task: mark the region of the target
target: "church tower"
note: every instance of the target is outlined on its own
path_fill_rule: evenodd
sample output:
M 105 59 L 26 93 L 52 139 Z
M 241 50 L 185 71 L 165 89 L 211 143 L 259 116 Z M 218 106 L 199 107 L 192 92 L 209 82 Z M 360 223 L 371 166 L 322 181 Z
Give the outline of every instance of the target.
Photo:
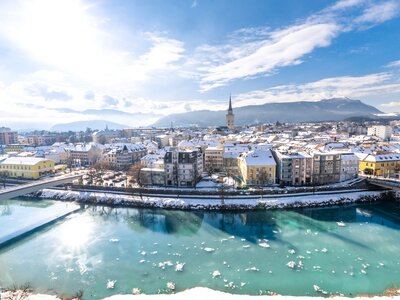
M 231 130 L 235 129 L 234 128 L 234 116 L 232 108 L 231 96 L 230 94 L 229 103 L 229 107 L 226 115 L 226 119 L 227 127 Z

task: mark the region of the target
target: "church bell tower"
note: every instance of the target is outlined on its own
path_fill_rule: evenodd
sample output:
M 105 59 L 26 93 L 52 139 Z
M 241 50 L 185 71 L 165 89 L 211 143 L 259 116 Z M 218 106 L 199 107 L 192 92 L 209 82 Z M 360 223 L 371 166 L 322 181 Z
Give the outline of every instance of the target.
M 234 128 L 234 116 L 233 112 L 231 99 L 231 95 L 230 94 L 229 103 L 229 107 L 226 115 L 226 119 L 227 127 L 231 130 L 235 129 Z

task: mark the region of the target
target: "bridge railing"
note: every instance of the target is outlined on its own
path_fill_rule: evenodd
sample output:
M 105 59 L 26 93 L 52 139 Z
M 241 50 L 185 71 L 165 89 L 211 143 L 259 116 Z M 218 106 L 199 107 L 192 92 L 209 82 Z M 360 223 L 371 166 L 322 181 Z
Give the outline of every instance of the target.
M 0 193 L 5 193 L 19 190 L 23 188 L 27 188 L 32 187 L 43 184 L 60 181 L 67 179 L 73 179 L 78 178 L 83 175 L 81 174 L 73 175 L 69 174 L 67 175 L 63 175 L 46 179 L 42 179 L 35 181 L 31 183 L 27 183 L 11 187 L 10 187 L 0 190 Z

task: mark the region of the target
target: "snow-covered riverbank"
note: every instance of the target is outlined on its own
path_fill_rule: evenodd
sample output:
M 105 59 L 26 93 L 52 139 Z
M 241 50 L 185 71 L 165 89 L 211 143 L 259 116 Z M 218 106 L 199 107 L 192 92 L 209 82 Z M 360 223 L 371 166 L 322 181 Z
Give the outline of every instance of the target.
M 185 209 L 272 209 L 283 208 L 306 207 L 346 204 L 356 202 L 369 202 L 382 199 L 383 195 L 382 192 L 372 191 L 366 191 L 334 193 L 323 193 L 312 195 L 311 194 L 281 197 L 255 198 L 250 199 L 245 197 L 232 199 L 228 198 L 197 198 L 171 197 L 170 195 L 163 197 L 138 196 L 134 195 L 120 194 L 92 191 L 73 191 L 45 189 L 36 195 L 43 198 L 67 201 L 77 201 L 81 203 L 115 205 L 137 207 L 162 208 Z
M 192 299 L 207 299 L 232 300 L 232 299 L 236 300 L 324 300 L 328 298 L 324 297 L 296 296 L 267 295 L 257 296 L 231 294 L 202 287 L 196 287 L 185 291 L 174 294 L 144 295 L 145 294 L 133 295 L 116 295 L 109 297 L 103 299 L 106 300 L 140 300 L 144 299 L 146 300 L 173 299 L 177 300 Z M 60 300 L 62 299 L 55 296 L 39 294 L 33 294 L 27 295 L 23 298 L 14 298 L 13 296 L 21 293 L 16 292 L 6 292 L 0 294 L 0 299 L 13 299 L 36 300 Z M 390 292 L 389 296 L 380 296 L 368 297 L 372 299 L 383 300 L 400 300 L 400 290 Z M 338 300 L 345 300 L 354 299 L 356 298 L 351 298 L 339 296 L 333 297 Z M 355 297 L 358 298 L 365 298 L 363 297 Z

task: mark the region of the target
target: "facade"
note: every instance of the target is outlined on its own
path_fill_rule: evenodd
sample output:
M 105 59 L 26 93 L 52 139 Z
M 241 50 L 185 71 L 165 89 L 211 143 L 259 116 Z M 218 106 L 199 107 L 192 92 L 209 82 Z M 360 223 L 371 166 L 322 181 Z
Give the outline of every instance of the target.
M 291 185 L 296 186 L 303 185 L 307 185 L 311 184 L 312 180 L 312 165 L 313 161 L 312 156 L 307 153 L 303 152 L 288 152 L 284 153 L 277 151 L 274 152 L 277 164 L 277 178 L 279 183 L 285 185 Z
M 368 128 L 367 135 L 371 136 L 375 136 L 380 138 L 385 141 L 390 139 L 392 135 L 392 126 L 378 125 L 376 126 L 372 126 Z
M 8 128 L 4 127 L 1 127 L 0 130 L 0 145 L 4 145 L 15 144 L 18 142 L 18 133 L 14 131 L 12 131 Z
M 99 161 L 103 151 L 94 144 L 90 143 L 91 144 L 78 144 L 71 146 L 73 147 L 66 148 L 67 156 L 67 163 L 73 166 L 86 166 L 91 165 Z
M 229 102 L 229 106 L 226 117 L 226 121 L 228 129 L 233 130 L 234 128 L 234 116 L 232 107 L 231 98 L 230 96 Z
M 312 183 L 316 185 L 328 184 L 338 182 L 340 181 L 340 177 L 341 157 L 339 153 L 325 152 L 315 152 L 313 155 Z
M 217 171 L 221 171 L 224 169 L 223 158 L 224 150 L 222 146 L 218 146 L 216 147 L 208 147 L 205 149 L 204 160 L 204 170 L 207 172 L 212 173 Z
M 341 155 L 341 162 L 340 177 L 340 181 L 344 181 L 353 179 L 358 177 L 360 161 L 358 157 L 355 154 L 351 153 L 344 154 L 346 153 L 342 154 Z
M 37 179 L 43 176 L 54 172 L 54 162 L 50 160 L 42 158 L 30 157 L 11 157 L 4 160 L 0 163 L 0 173 L 1 173 L 8 177 L 16 178 L 20 178 Z
M 140 171 L 140 183 L 145 186 L 164 186 L 165 182 L 165 171 L 164 169 L 156 168 L 142 168 Z
M 239 157 L 238 162 L 242 184 L 246 186 L 251 185 L 258 185 L 262 186 L 268 184 L 275 184 L 276 180 L 276 163 L 271 151 L 269 150 L 254 150 L 249 152 L 241 154 Z
M 147 153 L 147 149 L 144 145 L 140 144 L 118 144 L 110 150 L 105 152 L 102 156 L 101 161 L 107 163 L 111 168 L 115 168 L 121 170 L 126 170 L 133 164 L 141 159 Z
M 172 149 L 167 151 L 164 158 L 165 182 L 165 186 L 186 187 L 194 187 L 200 178 L 203 172 L 203 159 L 202 154 L 200 150 L 190 150 Z
M 50 145 L 56 142 L 57 138 L 56 136 L 50 135 L 32 135 L 27 137 L 27 142 L 29 145 L 36 146 Z
M 361 172 L 366 175 L 378 176 L 387 177 L 393 177 L 398 175 L 400 171 L 400 154 L 394 153 L 390 154 L 370 154 L 366 155 L 362 158 L 361 158 L 359 167 Z

